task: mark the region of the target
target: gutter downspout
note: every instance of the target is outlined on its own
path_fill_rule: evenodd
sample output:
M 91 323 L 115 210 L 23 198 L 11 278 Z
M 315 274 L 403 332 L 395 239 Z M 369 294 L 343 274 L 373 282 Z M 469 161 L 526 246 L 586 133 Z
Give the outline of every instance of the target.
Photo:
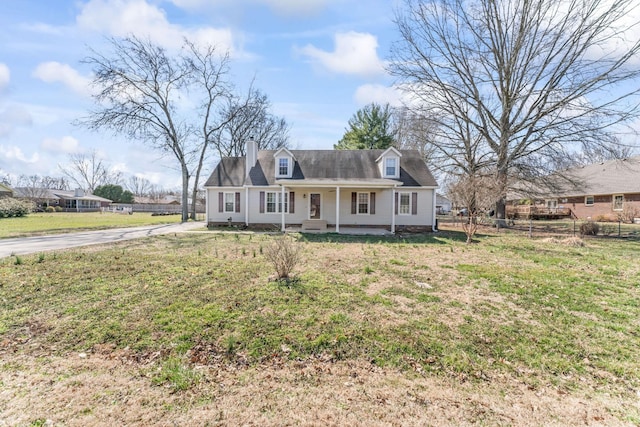
M 206 189 L 205 215 L 206 226 L 208 229 L 209 223 L 209 211 L 210 193 L 209 188 Z
M 435 188 L 431 191 L 433 191 L 433 195 L 432 200 L 433 198 L 432 209 L 432 229 L 433 233 L 438 231 L 436 227 L 436 209 L 437 199 L 436 190 Z
M 285 231 L 285 211 L 284 207 L 285 203 L 285 188 L 282 184 L 281 187 L 281 198 L 280 202 L 281 214 L 281 232 L 284 233 Z

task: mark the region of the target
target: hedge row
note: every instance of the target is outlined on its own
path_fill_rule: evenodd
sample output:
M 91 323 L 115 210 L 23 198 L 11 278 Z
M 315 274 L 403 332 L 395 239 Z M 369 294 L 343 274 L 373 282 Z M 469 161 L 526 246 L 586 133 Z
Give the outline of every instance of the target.
M 23 201 L 11 198 L 2 198 L 0 201 L 0 218 L 9 217 L 21 217 L 26 215 L 34 210 L 34 204 L 29 201 Z

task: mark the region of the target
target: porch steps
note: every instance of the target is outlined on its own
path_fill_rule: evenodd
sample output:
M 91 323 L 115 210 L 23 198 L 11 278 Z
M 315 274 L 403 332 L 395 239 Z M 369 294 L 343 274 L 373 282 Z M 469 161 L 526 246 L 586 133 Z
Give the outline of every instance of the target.
M 310 230 L 326 230 L 327 228 L 327 221 L 323 220 L 303 220 L 302 225 L 302 227 L 301 227 L 303 231 Z

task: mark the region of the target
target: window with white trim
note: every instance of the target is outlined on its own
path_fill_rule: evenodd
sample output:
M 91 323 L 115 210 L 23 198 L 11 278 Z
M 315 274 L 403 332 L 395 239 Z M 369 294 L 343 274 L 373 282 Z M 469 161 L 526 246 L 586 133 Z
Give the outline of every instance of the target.
M 369 214 L 370 210 L 369 201 L 370 203 L 369 197 L 369 193 L 358 193 L 357 206 L 357 213 L 360 214 Z
M 266 192 L 266 213 L 282 213 L 283 208 L 282 193 L 280 192 Z M 284 212 L 288 214 L 289 206 L 289 192 L 285 192 L 284 197 Z
M 411 193 L 407 192 L 402 192 L 400 193 L 399 194 L 399 203 L 398 214 L 403 215 L 410 215 L 411 213 Z
M 224 212 L 226 213 L 231 212 L 231 213 L 235 212 L 235 193 L 224 193 Z
M 289 158 L 284 157 L 282 158 L 278 158 L 278 171 L 277 175 L 280 176 L 289 176 Z
M 593 206 L 594 204 L 594 196 L 585 196 L 585 205 L 588 206 Z
M 385 176 L 388 177 L 394 177 L 398 174 L 396 173 L 397 167 L 397 159 L 393 157 L 389 158 L 385 158 Z
M 613 210 L 616 211 L 622 211 L 624 206 L 624 195 L 622 194 L 616 194 L 618 195 L 613 195 Z

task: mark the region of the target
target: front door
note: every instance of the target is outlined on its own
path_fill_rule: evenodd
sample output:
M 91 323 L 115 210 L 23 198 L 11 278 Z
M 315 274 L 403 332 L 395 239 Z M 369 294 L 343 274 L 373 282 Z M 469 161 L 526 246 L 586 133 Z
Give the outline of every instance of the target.
M 310 193 L 309 219 L 321 219 L 321 195 L 318 193 Z

